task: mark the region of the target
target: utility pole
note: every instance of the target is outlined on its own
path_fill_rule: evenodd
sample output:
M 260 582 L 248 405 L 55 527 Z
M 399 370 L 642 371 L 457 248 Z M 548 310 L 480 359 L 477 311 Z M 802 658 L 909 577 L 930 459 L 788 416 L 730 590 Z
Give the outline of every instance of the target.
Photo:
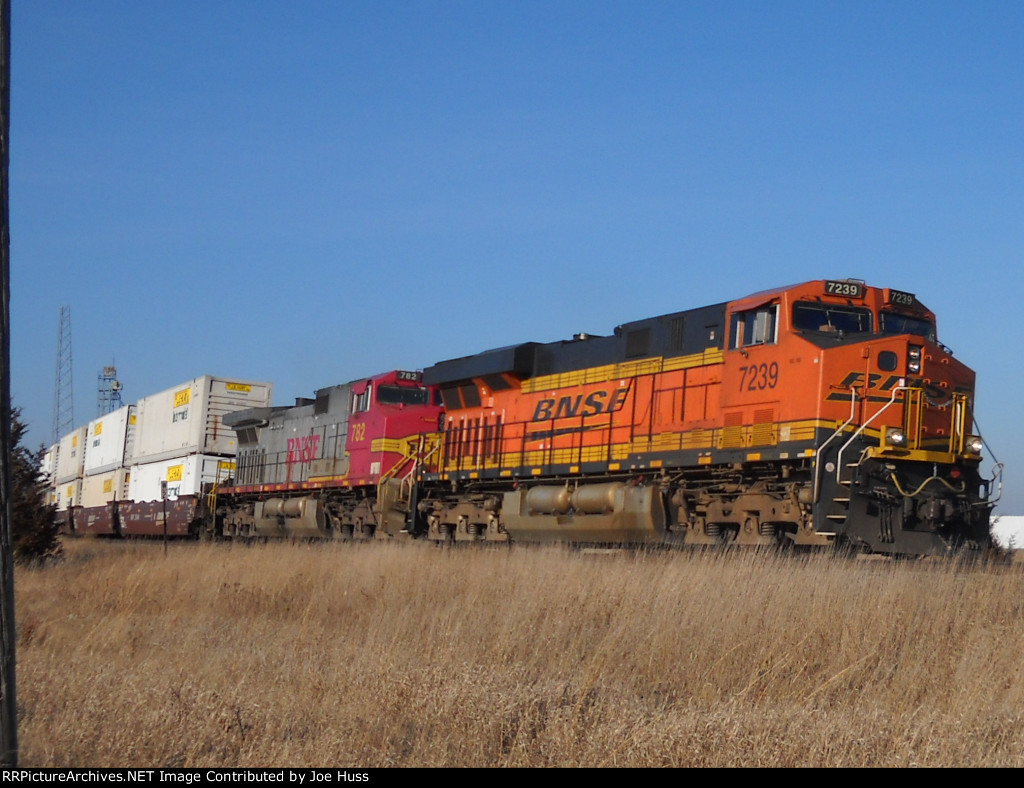
M 12 524 L 11 435 L 10 310 L 9 153 L 10 109 L 10 0 L 0 0 L 0 301 L 2 305 L 0 321 L 0 412 L 0 642 L 2 649 L 0 656 L 0 767 L 16 767 L 18 755 L 15 679 L 15 635 Z

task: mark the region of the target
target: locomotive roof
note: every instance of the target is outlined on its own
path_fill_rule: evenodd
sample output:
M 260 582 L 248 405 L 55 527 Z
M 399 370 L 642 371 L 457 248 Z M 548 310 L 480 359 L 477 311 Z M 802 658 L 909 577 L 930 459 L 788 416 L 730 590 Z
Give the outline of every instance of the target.
M 271 407 L 264 407 L 252 408 L 226 413 L 222 417 L 222 423 L 227 426 L 236 429 L 242 427 L 255 426 L 266 423 L 273 414 L 288 409 L 288 406 L 273 406 Z
M 725 303 L 625 323 L 616 327 L 610 336 L 579 334 L 570 339 L 544 343 L 531 342 L 489 350 L 473 355 L 440 362 L 424 370 L 423 383 L 430 385 L 443 385 L 503 373 L 512 373 L 521 379 L 650 357 L 683 355 L 701 352 L 709 347 L 722 347 Z
M 440 384 L 511 371 L 521 377 L 528 377 L 533 367 L 534 350 L 539 345 L 533 341 L 521 344 L 510 345 L 469 356 L 443 361 L 425 369 L 423 373 L 423 384 L 428 385 Z

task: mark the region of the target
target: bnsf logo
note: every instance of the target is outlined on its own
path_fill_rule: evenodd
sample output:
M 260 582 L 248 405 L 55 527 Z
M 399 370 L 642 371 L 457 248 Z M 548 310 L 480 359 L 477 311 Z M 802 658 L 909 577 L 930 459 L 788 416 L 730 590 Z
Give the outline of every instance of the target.
M 838 387 L 843 389 L 858 388 L 866 386 L 871 389 L 877 388 L 884 391 L 890 391 L 899 381 L 901 376 L 893 375 L 889 376 L 880 386 L 879 382 L 884 377 L 880 374 L 872 373 L 867 375 L 866 381 L 864 373 L 858 372 L 850 372 L 843 380 Z
M 287 461 L 289 464 L 297 462 L 310 462 L 316 458 L 320 439 L 320 435 L 314 435 L 296 438 L 289 438 L 287 441 Z
M 629 387 L 623 387 L 615 390 L 610 393 L 605 390 L 597 390 L 585 396 L 581 394 L 575 396 L 571 395 L 559 398 L 546 398 L 538 401 L 531 421 L 538 421 L 579 416 L 585 417 L 614 412 L 620 408 L 624 403 L 629 391 Z
M 846 392 L 853 388 L 863 388 L 889 393 L 903 381 L 905 385 L 920 386 L 929 398 L 931 404 L 942 405 L 950 396 L 949 392 L 940 386 L 918 379 L 907 379 L 897 375 L 884 376 L 876 373 L 865 374 L 860 372 L 849 372 L 837 387 Z M 849 394 L 832 393 L 827 396 L 829 400 L 849 400 Z

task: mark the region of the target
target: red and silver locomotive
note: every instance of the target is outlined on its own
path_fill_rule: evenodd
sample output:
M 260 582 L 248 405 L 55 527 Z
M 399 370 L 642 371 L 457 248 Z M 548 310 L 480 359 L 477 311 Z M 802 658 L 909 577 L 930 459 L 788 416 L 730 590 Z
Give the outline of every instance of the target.
M 395 371 L 316 391 L 315 398 L 298 400 L 295 405 L 248 409 L 224 415 L 223 422 L 239 436 L 234 479 L 213 489 L 210 498 L 210 530 L 219 536 L 299 537 L 396 535 L 406 528 L 419 471 L 437 447 L 435 435 L 442 410 L 435 391 L 423 386 L 419 372 Z

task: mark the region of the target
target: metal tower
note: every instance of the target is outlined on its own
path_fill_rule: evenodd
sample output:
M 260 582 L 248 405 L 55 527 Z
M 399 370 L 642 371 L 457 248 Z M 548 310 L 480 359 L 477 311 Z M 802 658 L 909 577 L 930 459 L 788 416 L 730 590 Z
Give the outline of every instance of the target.
M 112 364 L 103 368 L 102 372 L 98 374 L 98 388 L 97 417 L 101 417 L 121 407 L 122 403 L 121 393 L 122 385 L 117 379 L 116 367 Z
M 71 313 L 70 306 L 61 305 L 59 311 L 59 324 L 56 369 L 52 443 L 56 444 L 61 438 L 72 430 L 74 426 L 72 365 L 71 326 Z

